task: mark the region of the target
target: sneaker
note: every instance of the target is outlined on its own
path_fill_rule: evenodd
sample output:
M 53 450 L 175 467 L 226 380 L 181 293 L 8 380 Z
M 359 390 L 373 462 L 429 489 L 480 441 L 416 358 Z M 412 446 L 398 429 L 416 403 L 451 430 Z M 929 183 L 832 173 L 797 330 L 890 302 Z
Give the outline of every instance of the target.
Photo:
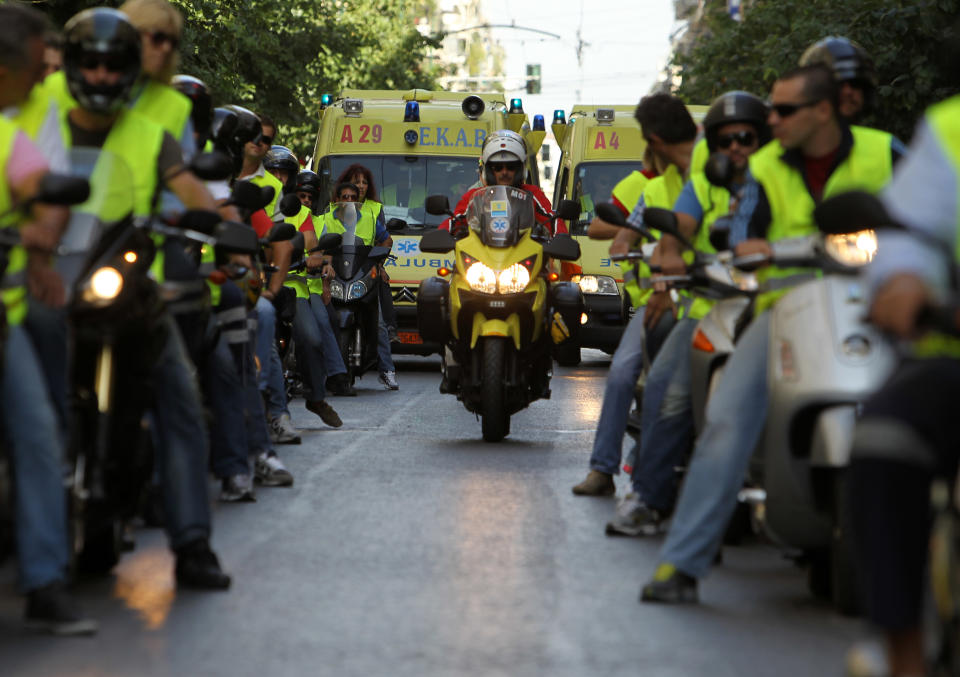
M 381 371 L 379 375 L 379 379 L 386 389 L 393 390 L 398 390 L 399 386 L 397 380 L 395 371 Z
M 270 416 L 269 420 L 270 436 L 272 441 L 277 444 L 301 444 L 301 438 L 295 428 L 294 428 L 289 414 L 284 413 L 279 416 Z
M 323 422 L 332 427 L 337 428 L 342 427 L 342 421 L 335 410 L 324 400 L 314 400 L 306 402 L 306 408 L 320 417 Z
M 594 470 L 590 470 L 585 480 L 579 484 L 572 487 L 572 492 L 576 495 L 599 496 L 612 496 L 615 492 L 615 486 L 612 475 Z
M 667 563 L 662 563 L 658 567 L 652 580 L 641 589 L 640 602 L 687 603 L 698 603 L 697 579 L 681 572 L 672 565 Z
M 63 636 L 96 634 L 99 628 L 97 621 L 84 617 L 66 591 L 63 581 L 56 581 L 43 587 L 29 591 L 25 612 L 25 625 L 32 630 Z
M 646 505 L 636 493 L 628 493 L 617 507 L 614 519 L 606 524 L 605 531 L 607 535 L 648 536 L 660 533 L 663 517 L 660 512 Z
M 891 673 L 889 666 L 885 648 L 882 641 L 876 640 L 863 640 L 853 645 L 848 651 L 845 658 L 846 677 L 890 677 Z
M 294 481 L 292 474 L 286 468 L 274 451 L 261 453 L 255 460 L 255 475 L 256 481 L 265 486 L 292 486 Z
M 388 326 L 387 331 L 388 339 L 390 343 L 400 343 L 400 339 L 396 327 Z
M 221 492 L 219 498 L 220 502 L 256 502 L 256 499 L 251 478 L 248 474 L 238 474 L 223 479 L 221 483 Z
M 327 379 L 327 390 L 332 394 L 336 396 L 357 396 L 357 392 L 350 383 L 347 373 L 339 374 Z
M 208 543 L 205 539 L 192 542 L 176 550 L 175 578 L 178 586 L 191 588 L 225 590 L 231 585 L 231 577 L 223 572 L 216 556 L 210 548 Z

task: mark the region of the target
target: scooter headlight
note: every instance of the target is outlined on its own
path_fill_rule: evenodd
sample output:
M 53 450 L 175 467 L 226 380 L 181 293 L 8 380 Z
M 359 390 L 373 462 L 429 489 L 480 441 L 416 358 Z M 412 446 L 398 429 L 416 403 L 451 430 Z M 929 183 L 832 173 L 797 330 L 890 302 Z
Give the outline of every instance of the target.
M 527 286 L 530 280 L 530 274 L 526 267 L 519 263 L 515 263 L 499 273 L 498 280 L 499 293 L 510 294 L 522 292 Z
M 347 300 L 355 300 L 361 298 L 367 294 L 368 288 L 364 280 L 357 280 L 350 285 L 347 295 Z
M 618 295 L 619 291 L 615 279 L 609 276 L 585 275 L 574 275 L 571 280 L 579 285 L 583 294 Z
M 111 301 L 117 297 L 123 288 L 123 276 L 117 269 L 110 266 L 104 266 L 95 271 L 91 276 L 88 284 L 83 294 L 85 300 L 91 303 L 102 303 Z
M 338 280 L 332 280 L 330 283 L 330 287 L 331 297 L 341 301 L 345 299 L 345 290 L 343 282 Z
M 824 241 L 826 253 L 834 259 L 847 266 L 858 267 L 865 265 L 873 259 L 877 251 L 878 245 L 876 234 L 874 230 L 864 230 L 852 233 L 828 235 Z
M 495 271 L 481 262 L 475 262 L 469 266 L 466 272 L 466 280 L 471 288 L 482 293 L 493 294 L 497 292 L 497 275 Z

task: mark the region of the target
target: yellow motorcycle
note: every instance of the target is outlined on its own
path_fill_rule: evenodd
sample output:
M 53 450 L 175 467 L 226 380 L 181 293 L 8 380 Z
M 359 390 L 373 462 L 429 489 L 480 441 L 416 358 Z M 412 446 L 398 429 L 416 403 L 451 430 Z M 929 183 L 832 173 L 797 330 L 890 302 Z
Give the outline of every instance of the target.
M 425 341 L 436 341 L 444 345 L 442 392 L 455 394 L 468 410 L 481 417 L 484 441 L 501 441 L 510 431 L 510 417 L 537 399 L 548 398 L 554 348 L 576 338 L 585 301 L 577 284 L 556 281 L 559 276 L 551 271 L 549 259 L 575 261 L 580 255 L 579 244 L 566 233 L 550 238 L 535 217 L 540 208 L 531 194 L 510 186 L 491 186 L 478 191 L 463 214 L 452 214 L 446 196 L 428 197 L 425 209 L 432 214 L 449 214 L 453 232 L 464 236 L 457 240 L 450 232 L 439 230 L 424 234 L 418 246 L 423 253 L 454 254 L 439 270 L 441 276 L 422 281 L 417 300 L 419 330 Z M 563 201 L 557 213 L 545 213 L 551 220 L 575 218 L 580 207 L 573 201 Z

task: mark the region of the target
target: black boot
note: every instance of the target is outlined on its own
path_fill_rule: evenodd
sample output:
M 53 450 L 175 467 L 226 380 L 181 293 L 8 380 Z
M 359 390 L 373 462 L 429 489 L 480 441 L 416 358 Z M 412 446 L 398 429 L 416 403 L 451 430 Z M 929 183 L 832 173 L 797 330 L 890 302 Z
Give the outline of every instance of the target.
M 178 586 L 191 588 L 210 589 L 228 589 L 231 583 L 231 577 L 221 570 L 219 562 L 206 540 L 197 540 L 175 550 L 176 557 L 175 576 Z

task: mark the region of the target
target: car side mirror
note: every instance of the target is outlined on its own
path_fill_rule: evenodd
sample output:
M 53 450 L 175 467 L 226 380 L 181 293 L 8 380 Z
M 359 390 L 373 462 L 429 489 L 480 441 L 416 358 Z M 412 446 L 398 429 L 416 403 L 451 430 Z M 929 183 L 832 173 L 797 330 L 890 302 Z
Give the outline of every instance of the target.
M 220 181 L 227 180 L 233 175 L 233 163 L 228 155 L 219 151 L 213 151 L 208 153 L 203 153 L 196 155 L 190 164 L 190 169 L 194 175 L 205 181 Z
M 88 180 L 84 178 L 65 174 L 48 173 L 41 178 L 39 189 L 33 201 L 45 204 L 64 206 L 70 206 L 84 203 L 90 196 L 90 186 Z
M 574 261 L 580 258 L 581 252 L 579 243 L 568 234 L 561 233 L 544 243 L 542 245 L 545 256 L 565 261 Z
M 568 220 L 573 220 L 578 218 L 581 210 L 578 202 L 573 200 L 565 200 L 560 201 L 556 214 L 557 218 Z
M 419 247 L 420 251 L 427 253 L 447 253 L 451 251 L 455 248 L 456 241 L 452 235 L 447 231 L 438 229 L 427 233 L 422 236 L 420 240 Z
M 432 215 L 447 215 L 451 214 L 448 197 L 444 195 L 433 195 L 427 197 L 425 203 L 426 212 Z

